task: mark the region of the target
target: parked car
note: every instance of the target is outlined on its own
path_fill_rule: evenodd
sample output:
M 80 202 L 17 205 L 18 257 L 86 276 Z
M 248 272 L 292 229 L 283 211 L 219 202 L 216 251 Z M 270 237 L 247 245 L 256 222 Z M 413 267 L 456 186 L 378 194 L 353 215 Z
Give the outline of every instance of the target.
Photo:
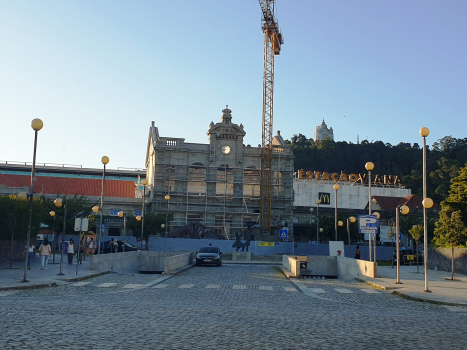
M 112 252 L 109 246 L 110 241 L 104 241 L 100 243 L 100 250 L 96 249 L 98 248 L 96 246 L 95 254 L 98 254 L 101 250 L 103 254 L 107 254 Z M 125 252 L 130 251 L 138 251 L 141 249 L 129 242 L 125 242 Z M 118 249 L 117 252 L 123 252 L 123 241 L 116 241 L 118 245 Z
M 401 261 L 401 265 L 408 265 L 412 264 L 417 265 L 417 255 L 416 255 L 414 250 L 410 249 L 401 249 L 399 254 L 400 256 Z M 421 265 L 423 264 L 423 256 L 419 251 L 418 258 L 418 264 Z M 394 249 L 393 254 L 394 264 L 398 263 L 397 262 L 397 257 L 396 252 Z
M 197 255 L 196 260 L 196 266 L 209 265 L 214 265 L 218 267 L 222 266 L 222 253 L 219 248 L 220 247 L 214 246 L 205 246 L 200 249 Z

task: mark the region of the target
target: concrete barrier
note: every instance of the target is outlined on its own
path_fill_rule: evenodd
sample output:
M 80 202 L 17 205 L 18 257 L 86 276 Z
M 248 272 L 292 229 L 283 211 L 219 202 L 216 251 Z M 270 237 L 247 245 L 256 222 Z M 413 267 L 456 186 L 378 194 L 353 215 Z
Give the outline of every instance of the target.
M 451 248 L 429 248 L 428 253 L 428 266 L 431 270 L 435 268 L 438 270 L 451 272 L 452 268 L 452 253 Z M 455 271 L 456 273 L 467 274 L 467 248 L 454 248 L 454 257 Z
M 299 278 L 300 276 L 300 260 L 299 260 L 294 257 L 286 255 L 283 255 L 283 267 L 285 275 L 290 278 L 291 277 Z
M 374 262 L 369 262 L 369 261 L 343 257 L 337 257 L 337 270 L 339 278 L 345 280 L 349 280 L 363 276 L 373 278 L 377 278 L 377 264 Z
M 184 253 L 186 254 L 181 254 L 165 258 L 165 261 L 164 274 L 171 274 L 177 270 L 189 265 L 193 265 L 193 253 Z
M 234 261 L 250 261 L 251 259 L 251 252 L 232 252 L 231 255 L 232 256 L 231 260 Z
M 124 252 L 109 254 L 94 255 L 90 257 L 90 270 L 109 271 L 120 273 L 158 272 L 163 272 L 166 274 L 170 274 L 179 269 L 193 264 L 193 253 L 162 252 L 144 251 L 133 251 L 131 252 Z

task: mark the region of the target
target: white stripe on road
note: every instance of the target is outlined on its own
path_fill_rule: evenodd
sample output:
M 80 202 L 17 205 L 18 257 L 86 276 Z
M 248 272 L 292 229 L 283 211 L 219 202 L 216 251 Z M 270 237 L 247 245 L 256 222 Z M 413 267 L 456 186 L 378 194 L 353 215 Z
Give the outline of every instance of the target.
M 259 286 L 259 290 L 266 290 L 271 291 L 273 290 L 272 286 Z
M 290 292 L 297 292 L 297 289 L 292 287 L 284 287 L 284 290 Z
M 349 289 L 341 288 L 336 288 L 335 291 L 336 291 L 343 294 L 351 294 L 354 292 L 350 290 Z
M 178 287 L 179 288 L 183 288 L 187 289 L 185 288 L 190 288 L 194 287 L 194 284 L 183 284 Z
M 18 292 L 18 290 L 7 290 L 5 291 L 0 291 L 0 297 L 3 297 L 14 294 Z
M 115 285 L 117 285 L 117 283 L 104 283 L 96 286 L 99 287 L 106 288 L 111 287 Z
M 379 294 L 380 292 L 376 290 L 372 289 L 359 289 L 362 291 L 369 294 Z
M 206 288 L 220 288 L 220 285 L 212 284 L 210 284 L 205 287 Z
M 127 284 L 129 285 L 124 285 L 123 288 L 128 289 L 132 289 L 137 288 L 143 285 L 144 284 Z
M 233 285 L 232 289 L 246 289 L 246 285 Z
M 165 288 L 169 286 L 169 284 L 158 284 L 153 287 L 151 288 Z

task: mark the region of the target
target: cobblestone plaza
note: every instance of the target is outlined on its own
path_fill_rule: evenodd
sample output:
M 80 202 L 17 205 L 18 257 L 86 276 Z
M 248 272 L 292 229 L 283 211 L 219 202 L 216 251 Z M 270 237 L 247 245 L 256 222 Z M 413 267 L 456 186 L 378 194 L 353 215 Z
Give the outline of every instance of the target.
M 147 275 L 125 275 L 109 274 L 57 287 L 25 290 L 9 290 L 0 292 L 0 349 L 270 349 L 462 349 L 466 347 L 465 325 L 467 320 L 467 308 L 425 303 L 403 299 L 388 292 L 376 289 L 364 283 L 309 279 L 287 280 L 275 266 L 231 265 L 225 264 L 221 267 L 194 267 L 177 276 Z

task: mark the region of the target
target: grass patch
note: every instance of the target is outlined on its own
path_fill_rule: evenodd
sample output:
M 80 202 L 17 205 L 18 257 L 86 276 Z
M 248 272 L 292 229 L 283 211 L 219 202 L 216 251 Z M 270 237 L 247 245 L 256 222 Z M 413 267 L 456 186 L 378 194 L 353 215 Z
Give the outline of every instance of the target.
M 385 261 L 377 260 L 378 267 L 379 266 L 392 266 L 391 261 Z

